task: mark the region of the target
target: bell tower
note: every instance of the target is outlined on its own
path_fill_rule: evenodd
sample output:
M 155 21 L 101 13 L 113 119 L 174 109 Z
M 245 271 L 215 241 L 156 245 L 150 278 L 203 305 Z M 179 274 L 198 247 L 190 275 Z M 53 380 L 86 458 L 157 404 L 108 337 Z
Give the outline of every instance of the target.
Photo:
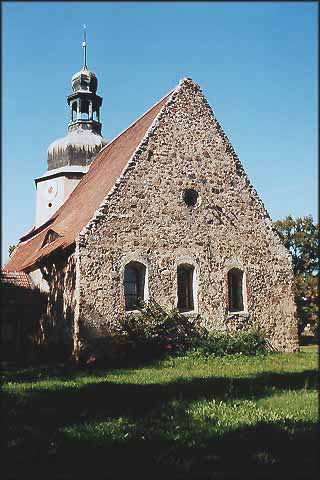
M 87 45 L 85 31 L 84 32 L 84 40 L 82 44 L 83 48 L 83 66 L 80 72 L 76 73 L 72 78 L 72 87 L 73 93 L 67 97 L 67 101 L 70 108 L 70 116 L 69 131 L 72 131 L 86 124 L 87 129 L 90 129 L 100 135 L 101 133 L 100 112 L 100 108 L 102 104 L 102 98 L 96 94 L 98 83 L 96 75 L 92 72 L 88 70 L 87 63 Z
M 48 220 L 65 201 L 88 170 L 96 154 L 108 143 L 101 135 L 102 125 L 100 121 L 100 111 L 103 99 L 97 93 L 98 81 L 96 75 L 87 68 L 87 46 L 86 33 L 84 28 L 84 36 L 82 44 L 83 50 L 83 65 L 81 70 L 73 75 L 71 82 L 73 92 L 66 98 L 70 109 L 70 120 L 68 124 L 68 132 L 66 136 L 55 141 L 48 148 L 47 170 L 43 176 L 35 179 L 36 189 L 36 216 L 35 227 L 40 226 Z

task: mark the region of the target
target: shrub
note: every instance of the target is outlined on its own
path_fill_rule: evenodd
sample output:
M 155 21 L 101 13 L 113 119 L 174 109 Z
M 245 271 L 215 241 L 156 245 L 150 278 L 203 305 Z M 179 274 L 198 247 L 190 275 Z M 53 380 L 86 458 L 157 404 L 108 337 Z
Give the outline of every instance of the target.
M 121 333 L 129 359 L 140 360 L 155 358 L 167 353 L 172 354 L 181 354 L 189 350 L 193 350 L 204 356 L 220 356 L 233 354 L 254 355 L 265 353 L 267 349 L 267 341 L 262 331 L 256 329 L 240 332 L 226 332 L 216 331 L 210 332 L 199 324 L 199 318 L 190 320 L 176 309 L 167 311 L 154 301 L 147 304 L 143 304 L 140 314 L 127 315 L 121 324 Z
M 195 346 L 200 344 L 202 331 L 197 325 L 197 319 L 190 320 L 176 310 L 167 311 L 154 301 L 147 304 L 142 304 L 142 308 L 139 314 L 128 314 L 121 323 L 121 328 L 122 334 L 130 346 L 129 350 L 129 354 L 136 358 L 151 358 L 167 353 L 173 354 L 178 353 L 182 353 Z
M 220 356 L 233 354 L 254 355 L 264 353 L 267 349 L 267 342 L 262 332 L 257 330 L 242 332 L 226 332 L 216 331 L 210 332 L 205 328 L 200 326 L 199 317 L 190 319 L 175 309 L 168 311 L 154 301 L 147 304 L 142 303 L 140 314 L 127 314 L 107 336 L 96 338 L 94 342 L 90 341 L 90 348 L 83 345 L 81 359 L 84 364 L 91 368 L 106 363 L 110 366 L 123 366 L 134 363 L 148 361 L 168 354 L 172 355 L 181 354 L 191 350 L 198 356 Z
M 214 331 L 207 334 L 206 338 L 203 338 L 200 345 L 196 349 L 199 354 L 206 356 L 214 355 L 215 356 L 219 356 L 235 354 L 252 355 L 264 354 L 267 350 L 267 342 L 264 333 L 256 328 L 249 331 L 237 332 L 228 332 Z

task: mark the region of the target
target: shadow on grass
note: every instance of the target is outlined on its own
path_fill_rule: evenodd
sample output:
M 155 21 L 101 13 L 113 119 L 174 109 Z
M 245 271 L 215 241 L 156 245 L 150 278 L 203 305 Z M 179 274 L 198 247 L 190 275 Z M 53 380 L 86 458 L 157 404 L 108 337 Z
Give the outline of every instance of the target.
M 39 438 L 19 449 L 13 457 L 11 452 L 6 456 L 7 468 L 2 468 L 2 473 L 9 473 L 6 479 L 34 478 L 59 479 L 65 478 L 80 479 L 125 479 L 129 478 L 146 479 L 212 479 L 220 478 L 273 479 L 279 477 L 283 479 L 312 479 L 317 477 L 316 450 L 317 436 L 314 424 L 304 423 L 300 425 L 287 423 L 286 428 L 294 428 L 295 432 L 294 437 L 278 425 L 260 422 L 253 427 L 240 428 L 227 433 L 220 437 L 211 437 L 203 446 L 188 445 L 183 442 L 159 437 L 129 441 L 123 444 L 109 440 L 95 442 L 57 437 L 45 442 Z
M 281 374 L 268 372 L 245 378 L 219 377 L 184 379 L 166 384 L 120 384 L 109 382 L 95 383 L 75 388 L 71 387 L 50 391 L 44 389 L 31 391 L 26 396 L 4 392 L 2 402 L 3 426 L 7 432 L 8 444 L 6 459 L 7 466 L 3 471 L 11 471 L 11 478 L 26 478 L 26 471 L 32 472 L 33 478 L 40 478 L 46 468 L 45 478 L 135 478 L 135 475 L 157 478 L 219 478 L 219 472 L 233 475 L 254 472 L 252 479 L 265 472 L 270 474 L 276 470 L 290 472 L 295 475 L 310 472 L 314 469 L 316 430 L 313 424 L 286 422 L 286 429 L 277 424 L 257 423 L 254 427 L 235 430 L 218 437 L 208 437 L 201 446 L 185 444 L 183 435 L 175 440 L 166 437 L 162 430 L 156 428 L 151 435 L 143 440 L 140 429 L 160 418 L 164 410 L 169 419 L 169 409 L 173 408 L 172 414 L 178 416 L 179 428 L 188 429 L 188 421 L 185 412 L 185 406 L 188 401 L 200 399 L 232 400 L 239 399 L 258 399 L 280 391 L 316 388 L 317 382 L 317 372 L 311 370 L 302 372 Z M 113 419 L 125 416 L 133 421 L 133 438 L 121 444 L 113 440 L 111 434 L 97 440 L 86 441 L 67 437 L 60 429 L 67 426 Z M 168 407 L 168 403 L 174 400 L 185 404 L 181 407 Z M 311 476 L 292 476 L 289 478 L 314 478 Z M 129 466 L 132 473 L 129 477 L 125 473 Z M 207 476 L 214 471 L 215 477 Z M 64 471 L 68 476 L 61 476 Z
M 302 346 L 318 345 L 319 344 L 319 340 L 316 336 L 312 335 L 301 335 L 299 339 L 299 345 Z
M 109 371 L 141 369 L 148 367 L 162 369 L 161 362 L 167 359 L 175 358 L 168 354 L 164 354 L 156 359 L 143 360 L 117 361 L 108 365 L 94 366 L 84 366 L 80 367 L 70 362 L 57 364 L 57 363 L 39 365 L 32 365 L 24 367 L 16 365 L 9 368 L 7 367 L 2 370 L 1 375 L 2 379 L 6 382 L 22 383 L 27 382 L 35 382 L 43 380 L 72 380 L 81 377 L 93 375 L 96 377 L 105 377 Z
M 67 364 L 56 364 L 52 365 L 48 364 L 29 366 L 24 368 L 22 367 L 18 367 L 6 368 L 2 370 L 1 375 L 2 379 L 6 382 L 24 383 L 25 382 L 35 382 L 48 379 L 49 380 L 57 379 L 58 380 L 71 380 L 83 376 L 88 375 L 88 370 L 81 370 L 72 366 L 73 365 L 65 363 Z
M 131 441 L 124 445 L 117 444 L 107 441 L 103 442 L 99 445 L 94 445 L 90 442 L 79 442 L 70 443 L 65 441 L 60 444 L 66 460 L 73 457 L 75 461 L 82 452 L 84 461 L 80 463 L 82 471 L 88 470 L 86 455 L 90 456 L 91 462 L 113 474 L 115 478 L 119 477 L 124 478 L 129 466 L 133 477 L 134 473 L 159 478 L 175 478 L 180 474 L 182 479 L 222 472 L 229 475 L 240 475 L 240 478 L 255 478 L 258 473 L 270 474 L 271 479 L 276 472 L 284 472 L 294 478 L 298 474 L 311 474 L 316 472 L 316 430 L 314 425 L 308 424 L 287 423 L 286 430 L 275 424 L 259 422 L 253 427 L 247 427 L 236 429 L 221 436 L 212 436 L 200 445 L 191 446 L 180 440 L 168 440 L 161 438 Z M 295 430 L 294 438 L 289 434 L 290 428 Z
M 37 408 L 41 406 L 46 407 L 46 403 L 54 405 L 58 408 L 60 404 L 63 412 L 67 404 L 76 411 L 87 404 L 95 411 L 101 407 L 109 405 L 112 409 L 119 408 L 122 412 L 134 405 L 134 409 L 145 411 L 148 407 L 153 408 L 154 402 L 159 399 L 168 400 L 182 397 L 186 399 L 209 398 L 223 398 L 230 396 L 234 398 L 258 398 L 270 394 L 274 390 L 292 390 L 317 388 L 319 381 L 319 373 L 315 370 L 305 370 L 301 372 L 280 373 L 266 372 L 246 377 L 217 377 L 213 376 L 205 378 L 189 378 L 180 377 L 166 383 L 137 384 L 133 383 L 117 383 L 108 381 L 108 374 L 104 373 L 105 381 L 80 385 L 74 387 L 62 384 L 55 389 L 50 391 L 47 386 L 36 385 L 30 390 L 26 390 L 32 397 L 32 405 Z M 82 378 L 77 374 L 56 377 L 59 381 Z M 14 397 L 15 393 L 10 393 L 10 398 Z M 84 371 L 83 376 L 89 376 Z M 56 378 L 51 376 L 50 381 Z

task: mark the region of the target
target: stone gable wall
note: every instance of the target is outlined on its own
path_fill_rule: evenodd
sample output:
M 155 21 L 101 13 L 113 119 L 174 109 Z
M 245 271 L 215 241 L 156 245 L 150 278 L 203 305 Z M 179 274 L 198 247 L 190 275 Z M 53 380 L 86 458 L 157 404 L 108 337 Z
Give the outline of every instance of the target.
M 279 350 L 293 351 L 298 348 L 297 328 L 292 290 L 293 275 L 290 256 L 272 229 L 271 221 L 220 126 L 214 117 L 198 86 L 190 80 L 184 80 L 160 113 L 159 117 L 114 188 L 89 225 L 81 233 L 78 241 L 79 261 L 79 338 L 96 338 L 107 333 L 124 315 L 123 275 L 124 265 L 131 260 L 143 261 L 147 266 L 149 297 L 169 309 L 177 305 L 177 265 L 187 260 L 195 265 L 198 280 L 197 295 L 198 311 L 204 324 L 210 329 L 244 329 L 257 324 L 266 331 L 272 345 Z M 247 315 L 228 315 L 227 271 L 234 266 L 242 268 L 245 273 Z M 200 196 L 196 207 L 187 207 L 183 199 L 183 191 L 187 188 L 195 188 Z

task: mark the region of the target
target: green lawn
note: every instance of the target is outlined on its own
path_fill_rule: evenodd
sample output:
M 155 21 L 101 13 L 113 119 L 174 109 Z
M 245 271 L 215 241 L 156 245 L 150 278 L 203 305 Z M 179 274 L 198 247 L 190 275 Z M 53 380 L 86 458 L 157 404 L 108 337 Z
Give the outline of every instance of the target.
M 297 354 L 273 354 L 257 357 L 233 356 L 205 359 L 192 354 L 160 361 L 139 368 L 86 371 L 74 370 L 66 366 L 3 371 L 2 413 L 6 439 L 5 461 L 0 469 L 8 475 L 2 478 L 73 478 L 173 478 L 177 479 L 246 478 L 273 478 L 280 473 L 282 479 L 313 478 L 316 466 L 318 406 L 317 391 L 317 347 L 303 347 Z

